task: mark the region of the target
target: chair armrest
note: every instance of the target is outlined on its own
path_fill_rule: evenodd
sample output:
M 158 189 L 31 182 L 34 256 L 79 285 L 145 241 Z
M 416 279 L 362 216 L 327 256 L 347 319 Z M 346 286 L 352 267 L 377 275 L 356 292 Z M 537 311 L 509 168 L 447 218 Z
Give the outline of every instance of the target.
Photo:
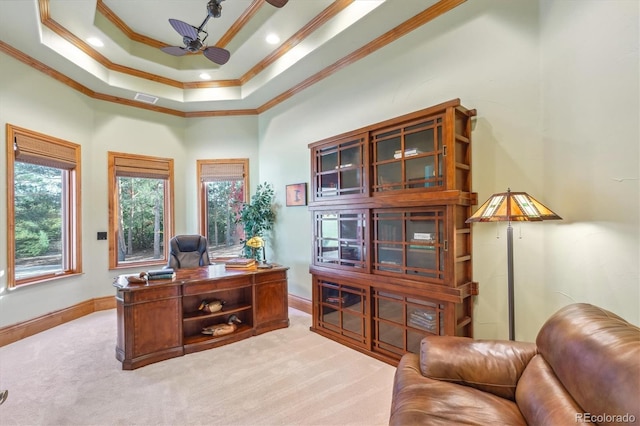
M 526 366 L 537 352 L 535 343 L 494 340 L 475 340 L 471 338 L 447 336 L 430 336 L 424 338 L 421 343 L 420 362 L 420 370 L 423 375 L 432 379 L 454 382 L 476 388 L 515 401 L 515 391 L 517 383 Z

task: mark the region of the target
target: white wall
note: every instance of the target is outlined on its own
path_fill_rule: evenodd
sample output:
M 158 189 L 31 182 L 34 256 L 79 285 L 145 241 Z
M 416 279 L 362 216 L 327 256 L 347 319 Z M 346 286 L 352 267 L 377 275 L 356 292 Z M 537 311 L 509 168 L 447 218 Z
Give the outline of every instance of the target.
M 177 210 L 176 231 L 197 231 L 195 159 L 250 157 L 252 188 L 266 180 L 274 185 L 279 206 L 276 227 L 267 253 L 268 259 L 289 265 L 290 293 L 310 299 L 311 217 L 306 207 L 285 207 L 284 186 L 291 183 L 309 182 L 309 143 L 455 98 L 478 111 L 473 138 L 474 189 L 482 200 L 509 187 L 530 193 L 565 218 L 561 221 L 515 225 L 516 338 L 532 341 L 543 321 L 560 306 L 576 301 L 594 302 L 640 324 L 638 172 L 639 157 L 638 54 L 639 5 L 637 1 L 497 0 L 470 1 L 257 117 L 223 117 L 184 120 L 91 100 L 5 56 L 0 69 L 0 120 L 83 144 L 84 167 L 83 192 L 85 276 L 3 294 L 0 304 L 0 326 L 14 323 L 91 298 L 110 294 L 113 271 L 107 271 L 107 243 L 95 240 L 95 232 L 107 227 L 106 150 L 176 157 L 176 202 L 186 207 Z M 507 338 L 506 253 L 505 224 L 474 224 L 474 277 L 481 289 L 475 303 L 474 334 L 480 338 Z M 0 180 L 0 220 L 6 220 L 6 183 Z M 0 227 L 0 248 L 6 248 L 6 230 Z M 6 256 L 0 256 L 0 270 L 6 269 Z

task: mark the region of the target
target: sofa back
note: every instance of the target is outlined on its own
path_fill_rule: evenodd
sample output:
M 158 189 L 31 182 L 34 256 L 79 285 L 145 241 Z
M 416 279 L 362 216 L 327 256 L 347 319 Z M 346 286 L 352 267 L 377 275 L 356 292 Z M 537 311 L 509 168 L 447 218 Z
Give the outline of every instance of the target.
M 562 309 L 548 319 L 541 329 L 536 340 L 538 353 L 527 366 L 521 377 L 516 390 L 516 401 L 528 424 L 560 424 L 593 423 L 604 424 L 640 422 L 640 329 L 616 315 L 601 308 L 587 304 L 573 304 Z

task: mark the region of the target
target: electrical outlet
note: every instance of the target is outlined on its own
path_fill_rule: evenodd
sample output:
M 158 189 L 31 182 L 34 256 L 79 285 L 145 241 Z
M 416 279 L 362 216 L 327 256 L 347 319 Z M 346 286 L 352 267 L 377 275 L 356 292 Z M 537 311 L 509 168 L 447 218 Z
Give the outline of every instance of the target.
M 107 232 L 97 232 L 97 240 L 107 240 Z

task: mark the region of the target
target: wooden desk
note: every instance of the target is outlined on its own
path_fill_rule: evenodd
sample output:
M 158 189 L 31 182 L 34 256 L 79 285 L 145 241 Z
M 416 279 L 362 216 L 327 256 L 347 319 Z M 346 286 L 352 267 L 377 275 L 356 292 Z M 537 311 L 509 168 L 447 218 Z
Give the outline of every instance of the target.
M 271 269 L 226 270 L 224 274 L 216 275 L 207 267 L 177 270 L 175 279 L 150 281 L 146 284 L 129 284 L 124 276 L 118 277 L 113 284 L 116 288 L 117 312 L 117 333 L 116 358 L 121 361 L 123 370 L 131 370 L 148 364 L 223 345 L 276 329 L 289 327 L 288 308 L 287 267 L 275 266 Z M 215 337 L 201 333 L 203 328 L 226 322 L 233 313 L 242 321 L 232 334 Z M 215 299 L 225 302 L 221 311 L 213 313 L 204 313 L 198 309 L 203 300 L 211 301 Z

